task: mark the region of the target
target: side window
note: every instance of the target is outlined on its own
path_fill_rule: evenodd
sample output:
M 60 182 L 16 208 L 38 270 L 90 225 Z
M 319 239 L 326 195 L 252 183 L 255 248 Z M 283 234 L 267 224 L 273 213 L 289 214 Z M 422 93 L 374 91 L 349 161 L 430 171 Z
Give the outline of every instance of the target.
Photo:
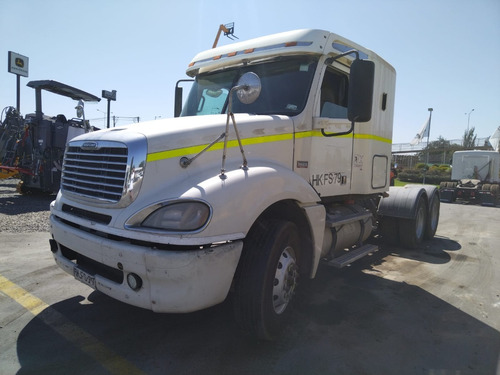
M 348 77 L 345 73 L 327 67 L 323 80 L 321 90 L 320 117 L 337 118 L 347 118 L 348 84 Z

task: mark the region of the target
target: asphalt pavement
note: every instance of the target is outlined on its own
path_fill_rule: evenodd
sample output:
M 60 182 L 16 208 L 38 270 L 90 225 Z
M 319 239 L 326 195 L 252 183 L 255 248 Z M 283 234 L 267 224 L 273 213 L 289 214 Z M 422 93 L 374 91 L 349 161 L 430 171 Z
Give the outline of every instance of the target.
M 190 314 L 157 314 L 117 302 L 79 283 L 56 267 L 49 248 L 49 232 L 1 232 L 0 251 L 0 374 L 205 374 L 419 374 L 440 375 L 471 374 L 500 375 L 500 208 L 458 204 L 442 204 L 440 221 L 436 238 L 423 244 L 421 249 L 409 250 L 384 246 L 377 252 L 342 270 L 321 266 L 315 280 L 303 280 L 296 301 L 291 324 L 279 339 L 273 342 L 256 341 L 241 334 L 233 319 L 230 299 L 216 307 Z

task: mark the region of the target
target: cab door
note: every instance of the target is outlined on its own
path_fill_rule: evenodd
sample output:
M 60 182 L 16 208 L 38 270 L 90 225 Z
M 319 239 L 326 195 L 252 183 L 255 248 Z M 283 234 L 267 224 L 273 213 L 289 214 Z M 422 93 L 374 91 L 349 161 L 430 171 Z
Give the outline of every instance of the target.
M 350 192 L 353 138 L 352 132 L 349 132 L 351 124 L 347 117 L 349 82 L 349 74 L 340 67 L 325 65 L 321 80 L 320 91 L 316 97 L 313 119 L 313 129 L 311 143 L 310 171 L 309 182 L 323 197 L 348 194 Z

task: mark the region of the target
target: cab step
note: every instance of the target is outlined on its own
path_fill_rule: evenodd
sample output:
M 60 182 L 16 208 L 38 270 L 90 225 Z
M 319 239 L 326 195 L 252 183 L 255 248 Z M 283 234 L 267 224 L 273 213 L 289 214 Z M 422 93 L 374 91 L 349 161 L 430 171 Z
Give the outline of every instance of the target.
M 365 244 L 358 248 L 351 250 L 340 256 L 332 259 L 326 262 L 327 265 L 332 266 L 338 268 L 342 268 L 367 255 L 371 253 L 375 252 L 379 249 L 377 245 L 369 244 Z

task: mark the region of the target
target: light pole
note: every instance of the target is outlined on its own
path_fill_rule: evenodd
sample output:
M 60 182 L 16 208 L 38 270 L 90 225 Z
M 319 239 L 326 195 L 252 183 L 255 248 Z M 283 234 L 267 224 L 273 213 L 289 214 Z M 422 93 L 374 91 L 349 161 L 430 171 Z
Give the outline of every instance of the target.
M 105 112 L 99 109 L 95 109 L 99 112 L 103 113 L 103 124 L 106 125 L 107 115 L 108 117 L 108 112 Z M 111 115 L 114 112 L 110 112 Z
M 470 118 L 471 114 L 474 110 L 473 108 L 468 114 L 468 118 L 467 132 L 468 134 L 469 130 Z M 467 116 L 467 113 L 465 113 L 466 114 Z
M 427 142 L 426 151 L 427 149 L 426 158 L 426 162 L 424 170 L 423 183 L 424 184 L 425 184 L 427 168 L 428 168 L 429 158 L 429 147 L 428 149 L 429 143 L 430 131 L 433 108 L 428 108 L 429 114 L 429 118 L 426 131 L 424 134 L 427 133 Z

